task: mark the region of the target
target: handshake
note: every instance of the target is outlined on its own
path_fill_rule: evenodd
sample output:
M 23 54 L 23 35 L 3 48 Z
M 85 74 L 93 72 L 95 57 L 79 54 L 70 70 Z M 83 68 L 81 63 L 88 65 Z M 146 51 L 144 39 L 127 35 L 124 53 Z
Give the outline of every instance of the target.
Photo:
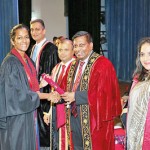
M 75 92 L 65 92 L 61 89 L 57 83 L 53 81 L 51 76 L 44 74 L 42 74 L 42 80 L 45 80 L 45 82 L 55 89 L 55 90 L 49 98 L 50 101 L 51 99 L 51 102 L 56 103 L 60 102 L 61 104 L 60 100 L 64 99 L 63 100 L 63 104 L 65 101 L 65 105 L 68 105 L 67 106 L 67 108 L 69 108 L 71 103 L 74 101 L 75 101 Z M 43 118 L 45 123 L 48 125 L 50 121 L 49 121 L 51 114 L 50 112 L 52 112 L 52 110 L 50 110 L 49 113 L 45 113 Z M 64 105 L 57 105 L 60 106 L 64 106 Z
M 66 103 L 67 105 L 73 102 L 74 100 L 75 102 L 75 93 L 73 92 L 65 92 L 61 89 L 57 83 L 53 81 L 52 77 L 44 73 L 43 75 L 42 73 L 42 80 L 46 80 L 44 81 L 56 90 L 53 92 L 52 93 L 48 100 L 50 100 L 55 103 L 58 103 L 62 98 Z
M 64 92 L 58 85 L 57 83 L 52 80 L 52 77 L 47 74 L 44 73 L 44 75 L 43 73 L 41 77 L 40 88 L 43 87 L 45 87 L 48 83 L 53 89 L 54 87 L 55 91 L 53 91 L 50 93 L 49 94 L 48 100 L 54 102 L 52 103 L 56 103 L 60 100 L 61 100 L 60 94 L 63 94 Z

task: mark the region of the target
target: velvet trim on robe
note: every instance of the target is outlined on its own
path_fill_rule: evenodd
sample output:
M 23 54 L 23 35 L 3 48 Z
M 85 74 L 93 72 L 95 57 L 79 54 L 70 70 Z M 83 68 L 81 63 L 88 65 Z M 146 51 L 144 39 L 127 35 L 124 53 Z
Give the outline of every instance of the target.
M 111 62 L 106 58 L 102 56 L 100 56 L 93 65 L 90 75 L 89 85 L 88 94 L 88 99 L 90 110 L 90 121 L 91 133 L 93 149 L 96 150 L 101 150 L 105 149 L 106 150 L 105 145 L 109 145 L 110 143 L 110 149 L 108 147 L 108 150 L 112 150 L 114 146 L 113 135 L 114 137 L 113 128 L 114 128 L 113 123 L 113 119 L 121 114 L 121 109 L 120 94 L 118 81 L 115 70 Z M 106 137 L 107 141 L 103 141 Z M 110 141 L 108 140 L 110 137 Z M 103 146 L 105 147 L 100 147 Z
M 114 135 L 114 118 L 120 115 L 122 110 L 121 105 L 120 98 L 120 94 L 118 81 L 115 70 L 111 62 L 106 58 L 102 56 L 100 56 L 95 62 L 92 67 L 89 78 L 88 93 L 88 103 L 90 110 L 90 124 L 92 144 L 92 149 L 95 150 L 114 150 L 115 148 Z M 63 89 L 66 91 L 67 79 L 67 74 L 62 84 Z
M 119 86 L 117 76 L 116 78 L 116 73 L 112 64 L 109 60 L 104 57 L 100 57 L 95 63 L 90 74 L 89 88 L 88 91 L 89 104 L 92 115 L 96 121 L 96 124 L 91 126 L 92 128 L 92 132 L 96 127 L 97 131 L 102 125 L 103 120 L 104 121 L 108 121 L 113 120 L 113 119 L 121 114 L 120 94 Z M 96 98 L 96 100 L 93 100 L 93 98 Z

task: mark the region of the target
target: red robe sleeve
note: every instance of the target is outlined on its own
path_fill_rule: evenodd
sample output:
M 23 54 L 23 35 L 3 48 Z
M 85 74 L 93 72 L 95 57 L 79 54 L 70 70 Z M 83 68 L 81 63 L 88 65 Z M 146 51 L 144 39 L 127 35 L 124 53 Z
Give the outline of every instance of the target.
M 88 92 L 88 98 L 90 110 L 90 117 L 91 131 L 93 132 L 95 128 L 98 130 L 101 128 L 103 121 L 106 121 L 113 120 L 113 118 L 121 114 L 121 110 L 120 93 L 118 82 L 116 75 L 115 70 L 111 62 L 106 58 L 102 56 L 103 57 L 99 57 L 93 65 L 90 75 L 89 85 Z

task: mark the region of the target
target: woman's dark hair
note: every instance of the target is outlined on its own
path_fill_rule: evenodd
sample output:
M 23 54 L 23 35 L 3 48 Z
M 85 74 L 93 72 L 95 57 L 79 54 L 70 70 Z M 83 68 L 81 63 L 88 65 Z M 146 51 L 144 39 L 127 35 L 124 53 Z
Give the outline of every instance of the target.
M 10 34 L 10 38 L 13 42 L 14 40 L 16 35 L 16 31 L 19 29 L 25 28 L 29 33 L 29 29 L 26 25 L 22 24 L 19 24 L 15 26 L 11 29 Z
M 141 63 L 140 58 L 141 47 L 146 43 L 150 44 L 150 37 L 145 37 L 141 39 L 138 44 L 137 49 L 137 53 L 136 64 L 136 68 L 134 72 L 133 77 L 135 77 L 136 76 L 139 81 L 145 80 L 145 77 L 149 76 L 148 75 L 148 70 L 147 70 L 143 67 Z

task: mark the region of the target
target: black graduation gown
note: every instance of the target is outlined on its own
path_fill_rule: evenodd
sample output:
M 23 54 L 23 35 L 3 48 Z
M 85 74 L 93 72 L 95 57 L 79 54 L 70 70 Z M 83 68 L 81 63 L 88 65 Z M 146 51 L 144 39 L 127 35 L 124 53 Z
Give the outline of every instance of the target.
M 48 42 L 43 49 L 41 54 L 40 56 L 39 67 L 38 74 L 38 78 L 40 81 L 41 74 L 45 73 L 47 74 L 51 74 L 51 72 L 54 67 L 59 61 L 57 50 L 57 48 L 53 43 L 49 42 Z M 49 147 L 50 145 L 50 130 L 49 126 L 48 126 L 44 123 L 43 116 L 43 112 L 48 112 L 50 108 L 50 102 L 46 100 L 41 100 L 40 103 L 40 107 L 38 109 L 38 118 L 40 138 L 40 146 L 43 147 Z M 42 91 L 40 92 L 49 93 L 51 88 L 50 85 L 48 85 L 40 90 Z
M 35 150 L 36 143 L 34 127 L 34 112 L 39 105 L 40 102 L 38 94 L 30 90 L 27 77 L 23 67 L 19 60 L 14 56 L 10 54 L 8 54 L 6 58 L 4 60 L 0 68 L 0 150 Z

